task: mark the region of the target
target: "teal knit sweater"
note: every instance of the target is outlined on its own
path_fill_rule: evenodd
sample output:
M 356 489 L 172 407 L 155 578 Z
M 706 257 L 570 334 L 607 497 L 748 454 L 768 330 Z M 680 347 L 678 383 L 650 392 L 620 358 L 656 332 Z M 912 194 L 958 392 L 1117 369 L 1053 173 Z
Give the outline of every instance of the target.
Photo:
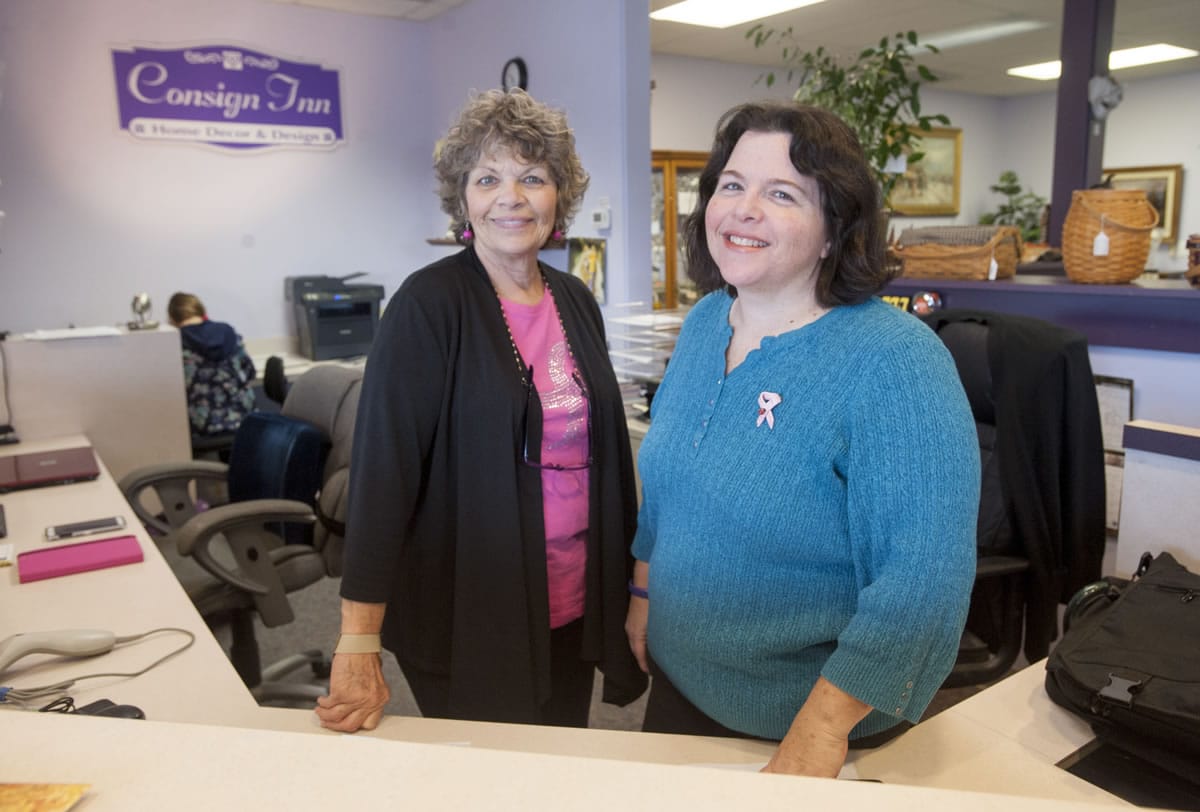
M 904 719 L 917 721 L 954 662 L 973 582 L 980 467 L 976 429 L 951 356 L 934 333 L 917 319 L 873 298 L 862 304 L 836 307 L 812 324 L 765 341 L 727 376 L 724 370 L 732 299 L 722 291 L 703 298 L 689 313 L 653 405 L 651 426 L 638 454 L 644 497 L 632 553 L 650 565 L 649 648 L 653 657 L 683 694 L 708 715 L 734 730 L 777 740 L 783 737 L 819 675 L 875 709 L 851 733 L 853 739 L 881 731 Z M 782 400 L 759 422 L 760 395 L 775 393 Z

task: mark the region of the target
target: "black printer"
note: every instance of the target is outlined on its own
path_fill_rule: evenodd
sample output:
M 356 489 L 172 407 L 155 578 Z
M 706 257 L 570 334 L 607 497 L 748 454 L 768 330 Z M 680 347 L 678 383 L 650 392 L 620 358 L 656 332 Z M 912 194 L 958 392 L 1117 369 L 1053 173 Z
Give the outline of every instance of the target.
M 380 303 L 384 295 L 383 286 L 370 284 L 346 284 L 365 273 L 355 273 L 343 277 L 319 276 L 299 276 L 285 278 L 285 298 L 293 303 L 301 354 L 313 360 L 325 360 L 365 355 L 370 349 L 378 322 Z

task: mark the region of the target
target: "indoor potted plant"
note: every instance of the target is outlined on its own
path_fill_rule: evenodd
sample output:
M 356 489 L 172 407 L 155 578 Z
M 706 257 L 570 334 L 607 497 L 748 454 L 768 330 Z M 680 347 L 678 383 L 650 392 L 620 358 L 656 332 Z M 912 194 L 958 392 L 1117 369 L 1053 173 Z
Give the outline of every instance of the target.
M 852 60 L 842 61 L 821 46 L 812 51 L 802 50 L 792 27 L 780 31 L 757 24 L 745 34 L 758 47 L 763 47 L 775 37 L 782 46 L 782 71 L 786 70 L 786 81 L 799 83 L 794 99 L 827 109 L 841 116 L 856 133 L 879 180 L 885 201 L 906 165 L 919 162 L 924 155 L 920 150 L 920 133 L 931 129 L 934 124 L 950 125 L 949 118 L 942 114 L 926 114 L 921 111 L 920 90 L 922 84 L 936 81 L 937 77 L 927 67 L 916 62 L 916 55 L 923 50 L 936 53 L 934 45 L 920 45 L 915 31 L 903 32 L 881 39 L 877 46 L 864 49 Z M 769 71 L 762 76 L 768 86 L 775 84 L 777 71 Z
M 1040 243 L 1042 238 L 1043 222 L 1047 199 L 1023 189 L 1016 172 L 1011 170 L 1002 171 L 997 183 L 989 187 L 991 191 L 1004 196 L 1005 200 L 996 210 L 984 213 L 979 219 L 979 224 L 992 225 L 1013 225 L 1020 229 L 1023 240 L 1028 243 Z

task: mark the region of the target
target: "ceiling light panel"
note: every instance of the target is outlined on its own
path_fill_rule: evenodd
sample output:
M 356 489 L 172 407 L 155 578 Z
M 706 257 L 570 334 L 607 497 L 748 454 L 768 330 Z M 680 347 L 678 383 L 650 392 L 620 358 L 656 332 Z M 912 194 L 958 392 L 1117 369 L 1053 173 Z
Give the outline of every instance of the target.
M 820 0 L 739 0 L 735 3 L 728 0 L 684 0 L 649 14 L 653 20 L 676 22 L 692 25 L 715 28 L 726 28 L 739 24 L 775 15 L 824 1 Z
M 923 35 L 920 40 L 922 45 L 930 45 L 942 50 L 973 44 L 991 41 L 1048 27 L 1049 23 L 1044 21 L 1026 20 L 1014 20 L 1005 22 L 975 26 L 935 33 L 927 37 Z
M 1200 52 L 1163 43 L 1113 51 L 1109 55 L 1108 67 L 1111 71 L 1199 56 Z M 1061 61 L 1053 61 L 1011 68 L 1006 71 L 1008 75 L 1045 81 L 1058 78 L 1061 74 Z

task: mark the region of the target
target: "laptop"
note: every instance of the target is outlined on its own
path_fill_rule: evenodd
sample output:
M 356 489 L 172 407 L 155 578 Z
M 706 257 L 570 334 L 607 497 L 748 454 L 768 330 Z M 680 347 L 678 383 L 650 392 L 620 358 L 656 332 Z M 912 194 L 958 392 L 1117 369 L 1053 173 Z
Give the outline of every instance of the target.
M 87 446 L 37 453 L 26 453 L 0 457 L 0 493 L 92 480 L 99 476 L 99 469 L 92 447 Z

